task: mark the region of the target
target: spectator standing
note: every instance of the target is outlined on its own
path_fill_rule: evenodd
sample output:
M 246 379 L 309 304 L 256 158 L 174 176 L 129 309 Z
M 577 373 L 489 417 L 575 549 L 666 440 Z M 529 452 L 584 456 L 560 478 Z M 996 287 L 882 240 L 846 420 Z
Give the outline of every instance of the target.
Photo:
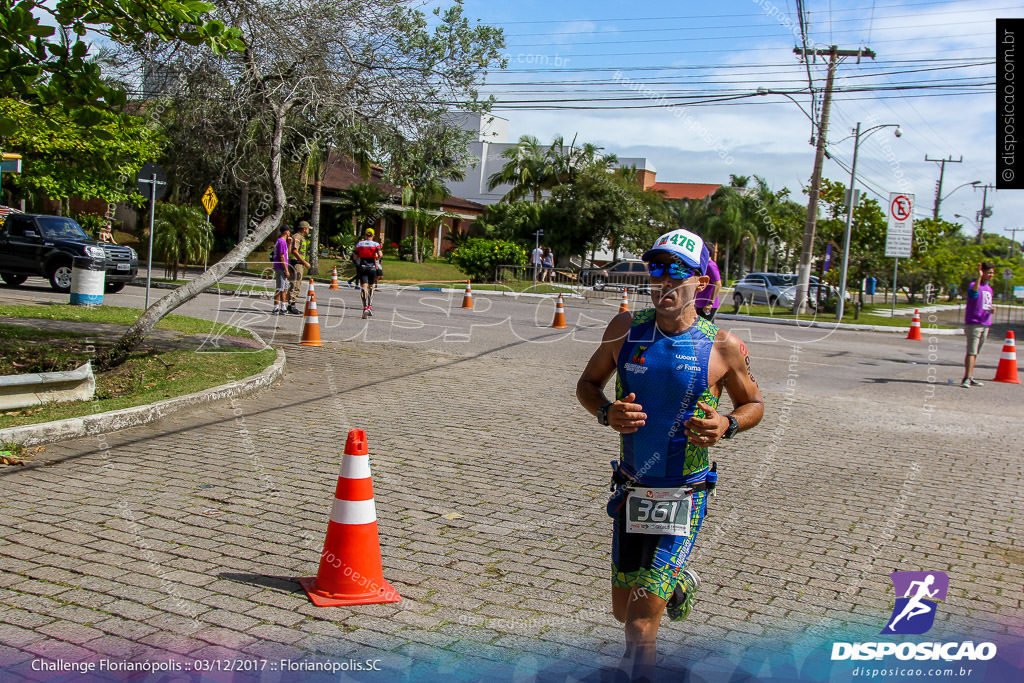
M 543 251 L 539 245 L 532 251 L 531 256 L 530 263 L 533 270 L 533 277 L 534 281 L 537 281 L 540 275 L 540 270 L 542 263 L 542 257 Z
M 273 314 L 276 315 L 285 313 L 288 295 L 290 270 L 288 258 L 290 230 L 289 226 L 281 226 L 279 233 L 279 237 L 276 242 L 272 253 L 273 267 L 275 275 L 275 289 Z
M 112 235 L 111 227 L 110 223 L 106 223 L 100 228 L 99 241 L 103 243 L 108 243 L 114 245 L 118 245 Z
M 695 299 L 695 305 L 698 315 L 712 322 L 720 305 L 719 293 L 722 287 L 722 281 L 719 269 L 715 260 L 717 256 L 717 244 L 712 249 L 712 255 L 708 262 L 706 274 L 709 280 L 708 286 L 697 292 Z
M 297 310 L 296 303 L 301 284 L 310 266 L 308 259 L 309 242 L 308 237 L 311 227 L 307 221 L 301 221 L 289 241 L 290 288 L 289 289 L 287 313 L 301 315 L 303 311 Z
M 988 262 L 981 262 L 979 266 L 977 277 L 967 288 L 965 315 L 965 332 L 967 347 L 964 363 L 964 374 L 960 387 L 967 388 L 983 384 L 972 378 L 977 356 L 987 338 L 995 309 L 993 288 L 989 285 L 994 275 L 994 265 Z
M 541 264 L 542 268 L 541 279 L 542 282 L 550 282 L 553 280 L 554 256 L 550 248 L 545 246 L 542 251 Z

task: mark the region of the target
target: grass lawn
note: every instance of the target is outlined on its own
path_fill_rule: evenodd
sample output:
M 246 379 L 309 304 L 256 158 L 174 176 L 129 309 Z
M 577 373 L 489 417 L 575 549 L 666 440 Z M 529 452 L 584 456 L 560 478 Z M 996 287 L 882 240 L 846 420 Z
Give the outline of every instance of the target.
M 807 313 L 798 316 L 793 314 L 788 308 L 772 307 L 765 305 L 748 305 L 741 306 L 738 314 L 783 319 L 795 319 L 822 322 L 835 322 L 835 313 Z M 884 315 L 875 315 L 871 312 L 879 308 L 888 311 L 888 307 L 864 308 L 858 318 L 854 320 L 854 310 L 852 305 L 847 305 L 844 311 L 843 324 L 854 324 L 897 327 L 909 327 L 911 317 L 898 315 L 894 318 Z M 735 307 L 730 303 L 723 303 L 719 312 L 733 314 Z M 955 325 L 935 324 L 938 329 L 957 329 Z
M 0 412 L 0 428 L 4 428 L 81 416 L 145 404 L 206 389 L 256 374 L 270 365 L 276 357 L 275 350 L 221 347 L 217 352 L 201 352 L 188 348 L 159 351 L 146 347 L 145 342 L 124 364 L 108 372 L 97 373 L 95 397 L 90 401 L 50 404 Z M 113 341 L 95 339 L 96 332 L 52 330 L 0 324 L 0 374 L 18 374 L 59 371 L 72 369 L 92 359 Z M 127 325 L 134 321 L 140 311 L 106 306 L 94 309 L 61 305 L 57 306 L 1 306 L 0 312 L 3 316 Z M 242 329 L 172 314 L 162 321 L 157 327 L 189 334 L 214 333 L 250 339 L 250 335 Z
M 251 282 L 247 282 L 243 284 L 220 282 L 212 286 L 215 288 L 234 291 L 240 290 L 245 291 L 259 291 L 274 292 L 273 286 L 264 286 Z M 159 278 L 151 281 L 165 284 L 169 284 L 179 286 L 187 284 L 190 280 L 175 280 Z
M 142 312 L 140 309 L 110 306 L 94 307 L 74 306 L 68 304 L 40 305 L 0 305 L 0 317 L 36 318 L 43 319 L 115 324 L 128 326 L 135 322 Z M 175 314 L 166 315 L 155 328 L 177 331 L 187 334 L 212 334 L 242 337 L 248 339 L 252 338 L 248 332 L 240 328 L 212 321 L 197 319 Z

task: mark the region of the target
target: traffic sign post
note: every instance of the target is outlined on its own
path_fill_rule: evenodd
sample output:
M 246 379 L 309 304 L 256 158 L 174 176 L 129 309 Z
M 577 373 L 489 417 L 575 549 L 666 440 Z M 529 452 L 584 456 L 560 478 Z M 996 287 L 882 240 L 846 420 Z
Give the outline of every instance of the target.
M 891 314 L 894 318 L 897 293 L 898 263 L 899 258 L 909 258 L 912 252 L 913 240 L 913 217 L 914 195 L 903 193 L 890 193 L 888 231 L 887 229 L 885 256 L 894 258 L 894 273 L 892 287 L 893 298 L 891 305 Z
M 218 202 L 218 199 L 211 185 L 207 189 L 201 199 L 201 201 L 207 213 L 207 218 L 208 226 L 210 223 L 210 216 Z M 205 254 L 204 263 L 204 272 L 206 271 L 208 264 L 208 260 L 209 250 L 207 249 Z
M 153 162 L 145 164 L 140 170 L 137 179 L 137 186 L 141 194 L 148 195 L 150 204 L 148 257 L 144 308 L 148 310 L 151 282 L 151 274 L 152 270 L 155 208 L 155 201 L 163 196 L 166 191 L 166 175 L 162 168 Z

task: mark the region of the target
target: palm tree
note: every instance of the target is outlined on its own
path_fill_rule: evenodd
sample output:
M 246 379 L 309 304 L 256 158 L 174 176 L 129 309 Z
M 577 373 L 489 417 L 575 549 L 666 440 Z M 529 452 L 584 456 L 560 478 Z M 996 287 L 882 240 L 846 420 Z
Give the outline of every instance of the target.
M 551 167 L 549 155 L 535 136 L 523 135 L 515 146 L 508 148 L 502 153 L 502 157 L 508 160 L 499 171 L 489 178 L 487 187 L 490 192 L 502 184 L 511 184 L 511 188 L 502 198 L 502 203 L 520 200 L 532 195 L 533 202 L 539 202 L 543 191 L 551 182 L 554 172 Z
M 193 206 L 162 203 L 157 206 L 154 227 L 154 250 L 165 262 L 165 275 L 176 281 L 178 277 L 179 262 L 184 261 L 184 271 L 190 263 L 205 260 L 212 246 L 212 231 L 203 211 Z
M 727 280 L 730 269 L 730 254 L 733 243 L 738 243 L 743 237 L 743 227 L 746 221 L 746 203 L 736 187 L 722 186 L 711 197 L 707 207 L 707 214 L 703 224 L 708 236 L 712 241 L 725 243 L 725 266 L 722 271 L 723 280 Z
M 323 148 L 315 142 L 308 147 L 308 152 L 304 167 L 303 182 L 304 186 L 313 185 L 313 193 L 310 217 L 311 228 L 309 238 L 310 247 L 309 251 L 310 275 L 319 274 L 318 264 L 320 233 L 320 223 L 322 196 L 322 183 L 328 169 L 331 156 L 331 147 L 329 143 Z
M 388 193 L 374 183 L 367 182 L 354 184 L 339 192 L 338 208 L 352 216 L 353 234 L 358 237 L 364 229 L 372 226 L 380 212 L 379 206 L 389 197 Z

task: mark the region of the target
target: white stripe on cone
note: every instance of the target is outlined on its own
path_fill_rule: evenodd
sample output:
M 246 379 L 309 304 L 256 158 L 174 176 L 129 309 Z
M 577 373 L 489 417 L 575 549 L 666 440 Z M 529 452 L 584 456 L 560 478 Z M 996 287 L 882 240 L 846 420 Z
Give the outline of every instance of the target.
M 377 520 L 374 499 L 358 501 L 351 501 L 335 499 L 331 510 L 330 521 L 341 524 L 357 525 L 373 523 Z
M 318 317 L 314 315 L 315 316 L 306 316 L 304 319 L 304 324 L 317 324 L 318 326 Z
M 348 479 L 363 479 L 371 477 L 371 473 L 368 455 L 362 455 L 358 456 L 346 454 L 343 460 L 340 471 L 339 476 Z
M 1016 355 L 1014 351 L 1003 351 L 1000 356 L 1000 360 L 1016 360 Z

